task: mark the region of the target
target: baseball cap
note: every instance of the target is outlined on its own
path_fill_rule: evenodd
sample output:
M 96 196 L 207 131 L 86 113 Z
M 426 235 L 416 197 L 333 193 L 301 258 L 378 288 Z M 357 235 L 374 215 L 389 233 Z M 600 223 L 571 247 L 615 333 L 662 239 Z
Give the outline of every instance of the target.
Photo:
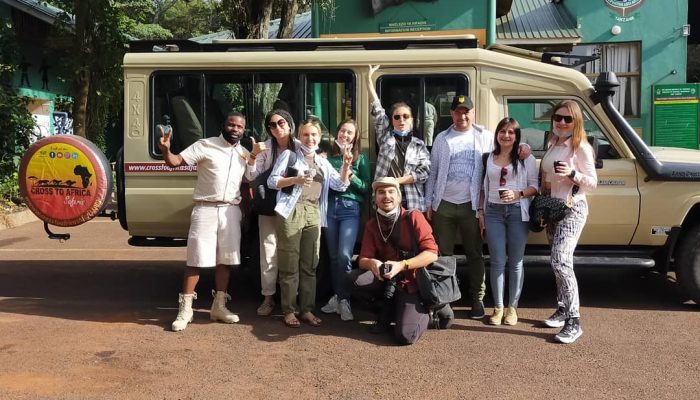
M 470 110 L 474 108 L 474 106 L 472 101 L 469 96 L 463 95 L 459 95 L 455 96 L 452 103 L 451 108 L 452 111 L 456 110 L 459 107 L 464 107 Z
M 378 189 L 376 188 L 387 186 L 391 186 L 395 187 L 398 191 L 400 190 L 400 186 L 396 178 L 392 177 L 383 177 L 376 180 L 372 183 L 372 188 L 374 192 Z

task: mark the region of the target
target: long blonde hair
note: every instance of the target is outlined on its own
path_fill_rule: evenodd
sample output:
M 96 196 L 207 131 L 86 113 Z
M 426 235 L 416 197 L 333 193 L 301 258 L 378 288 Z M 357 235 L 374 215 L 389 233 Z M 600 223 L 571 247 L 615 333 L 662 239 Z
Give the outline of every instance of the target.
M 554 116 L 557 110 L 564 108 L 567 109 L 573 118 L 572 143 L 572 148 L 574 152 L 584 143 L 584 145 L 588 145 L 588 141 L 585 132 L 582 112 L 577 102 L 570 100 L 564 100 L 557 104 L 552 110 L 551 125 L 551 131 L 554 132 Z

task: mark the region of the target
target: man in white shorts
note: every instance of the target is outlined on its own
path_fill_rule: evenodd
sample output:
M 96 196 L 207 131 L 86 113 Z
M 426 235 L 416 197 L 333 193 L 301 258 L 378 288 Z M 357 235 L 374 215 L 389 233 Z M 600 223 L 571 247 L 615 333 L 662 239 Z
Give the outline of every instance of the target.
M 193 198 L 195 205 L 192 211 L 187 246 L 187 265 L 185 271 L 182 292 L 179 296 L 179 311 L 176 319 L 172 324 L 172 331 L 183 331 L 193 319 L 192 301 L 198 297 L 195 290 L 200 274 L 200 268 L 215 268 L 215 288 L 214 299 L 210 313 L 211 320 L 227 323 L 239 322 L 239 317 L 228 310 L 225 303 L 231 298 L 227 292 L 231 265 L 240 264 L 241 212 L 238 205 L 241 200 L 240 186 L 244 173 L 248 179 L 254 167 L 247 164 L 249 153 L 239 142 L 245 130 L 245 117 L 237 112 L 230 112 L 222 128 L 220 136 L 201 139 L 177 154 L 170 153 L 170 140 L 172 129 L 164 134 L 163 129 L 159 127 L 161 135 L 158 145 L 168 166 L 173 167 L 196 164 L 198 173 Z

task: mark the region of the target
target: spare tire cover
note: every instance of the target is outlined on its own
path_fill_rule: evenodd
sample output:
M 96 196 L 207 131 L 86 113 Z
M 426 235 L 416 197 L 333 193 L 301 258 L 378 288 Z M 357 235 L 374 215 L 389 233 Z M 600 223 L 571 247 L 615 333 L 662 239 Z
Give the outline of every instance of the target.
M 108 161 L 102 152 L 90 141 L 82 137 L 70 135 L 62 135 L 44 138 L 31 145 L 22 158 L 19 173 L 19 183 L 21 194 L 28 208 L 40 219 L 50 224 L 64 227 L 75 226 L 91 220 L 102 211 L 111 197 L 112 189 L 112 174 Z

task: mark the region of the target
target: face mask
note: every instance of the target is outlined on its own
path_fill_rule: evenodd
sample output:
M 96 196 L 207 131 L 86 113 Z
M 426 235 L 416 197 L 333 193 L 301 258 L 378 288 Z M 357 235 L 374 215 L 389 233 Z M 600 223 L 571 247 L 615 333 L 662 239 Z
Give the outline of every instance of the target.
M 560 138 L 567 138 L 571 137 L 573 133 L 570 131 L 566 131 L 562 132 L 555 128 L 553 131 L 556 136 Z
M 393 134 L 398 135 L 396 136 L 404 137 L 408 136 L 412 129 L 411 127 L 410 127 L 403 131 L 402 131 L 395 129 L 392 130 Z
M 395 219 L 399 212 L 399 209 L 401 208 L 397 207 L 396 208 L 390 211 L 386 212 L 379 208 L 377 208 L 377 213 L 384 217 L 393 219 L 394 217 Z
M 353 144 L 340 143 L 336 138 L 335 142 L 338 147 L 339 148 L 341 152 L 345 151 L 346 147 L 351 147 L 352 145 Z
M 310 154 L 315 152 L 318 148 L 318 146 L 308 147 L 303 144 L 304 143 L 299 143 L 299 145 L 302 150 L 305 154 Z

